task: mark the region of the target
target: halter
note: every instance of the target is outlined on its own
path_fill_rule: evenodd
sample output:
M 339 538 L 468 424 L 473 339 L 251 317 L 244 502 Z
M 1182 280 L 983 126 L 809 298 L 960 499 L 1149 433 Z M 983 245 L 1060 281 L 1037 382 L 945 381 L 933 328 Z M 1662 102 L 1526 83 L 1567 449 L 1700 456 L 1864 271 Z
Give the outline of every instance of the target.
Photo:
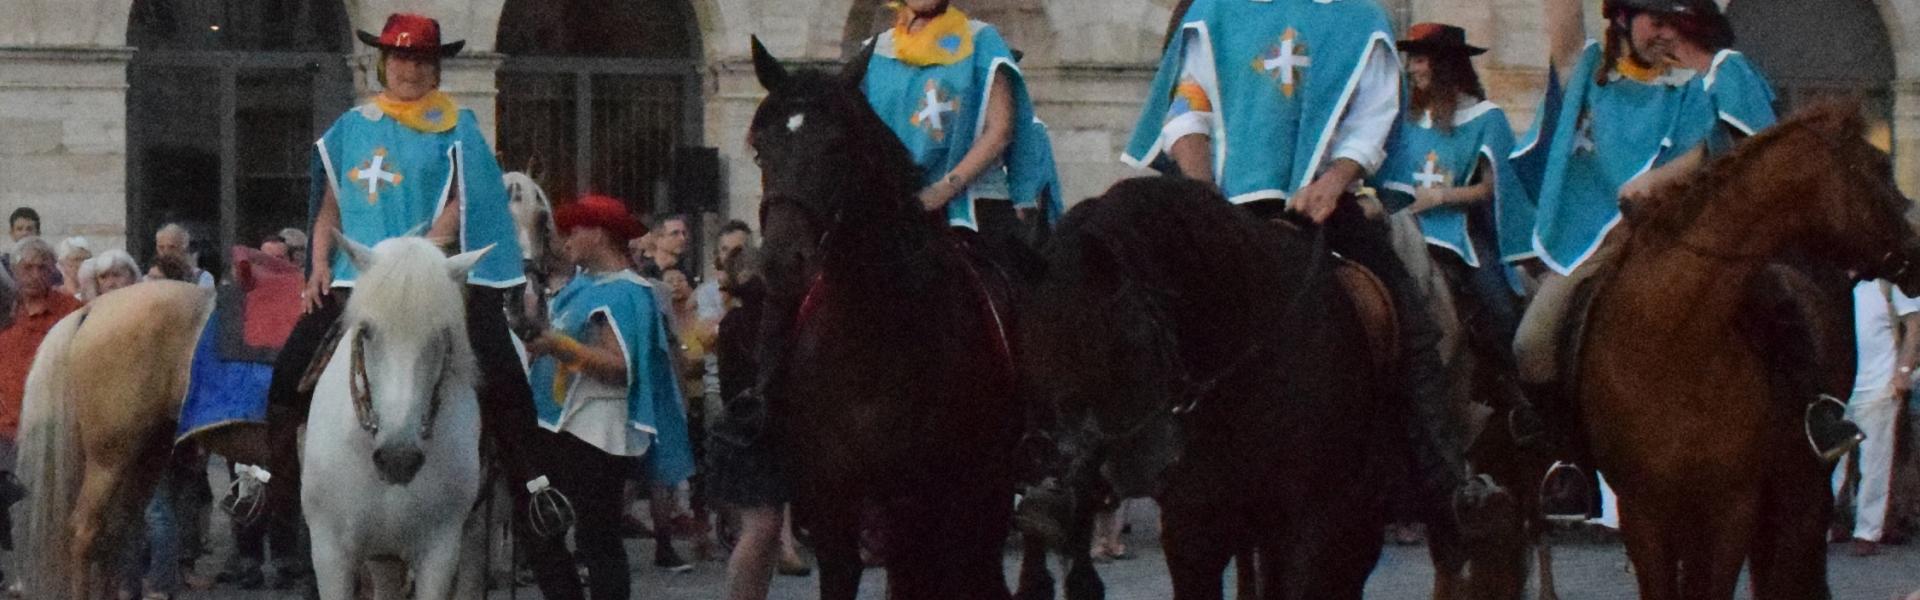
M 373 407 L 369 376 L 366 371 L 363 341 L 366 337 L 365 328 L 355 332 L 351 345 L 349 384 L 351 397 L 359 427 L 371 436 L 377 435 L 380 429 Z M 422 440 L 431 439 L 435 422 L 443 401 L 440 389 L 445 382 L 455 348 L 451 332 L 443 331 L 440 338 L 448 347 L 430 396 L 427 411 L 422 420 L 420 435 Z

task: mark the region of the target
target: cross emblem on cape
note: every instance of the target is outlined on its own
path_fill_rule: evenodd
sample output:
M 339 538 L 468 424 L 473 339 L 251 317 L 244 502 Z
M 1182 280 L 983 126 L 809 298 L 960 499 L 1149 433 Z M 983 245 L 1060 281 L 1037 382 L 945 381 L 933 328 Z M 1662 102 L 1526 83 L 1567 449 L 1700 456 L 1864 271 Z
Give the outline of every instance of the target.
M 1438 164 L 1438 156 L 1436 151 L 1430 151 L 1427 155 L 1422 169 L 1414 174 L 1413 178 L 1419 188 L 1430 189 L 1444 187 L 1448 179 L 1447 174 L 1441 171 Z
M 927 129 L 931 137 L 936 141 L 943 140 L 946 129 L 946 115 L 957 111 L 957 105 L 950 97 L 943 100 L 937 79 L 927 79 L 925 86 L 924 97 L 918 110 L 910 121 L 914 126 Z
M 382 148 L 376 148 L 369 160 L 359 167 L 350 170 L 348 174 L 350 180 L 363 181 L 367 187 L 367 191 L 369 203 L 377 204 L 380 184 L 384 182 L 390 186 L 399 184 L 403 179 L 402 174 L 385 170 L 385 162 L 386 151 Z
M 1298 82 L 1304 77 L 1304 70 L 1312 66 L 1312 60 L 1307 51 L 1307 46 L 1298 40 L 1299 35 L 1296 29 L 1289 27 L 1282 35 L 1276 44 L 1263 53 L 1253 61 L 1253 67 L 1257 71 L 1275 78 L 1279 83 L 1283 94 L 1290 98 L 1294 95 Z

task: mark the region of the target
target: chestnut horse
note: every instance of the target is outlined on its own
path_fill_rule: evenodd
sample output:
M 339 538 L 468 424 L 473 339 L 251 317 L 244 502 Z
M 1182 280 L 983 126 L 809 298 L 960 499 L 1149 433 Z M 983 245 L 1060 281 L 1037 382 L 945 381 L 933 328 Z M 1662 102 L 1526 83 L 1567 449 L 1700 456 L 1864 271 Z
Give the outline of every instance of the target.
M 1865 141 L 1857 107 L 1830 105 L 1811 109 L 1745 142 L 1738 150 L 1709 164 L 1694 180 L 1662 191 L 1633 210 L 1617 241 L 1624 244 L 1612 277 L 1593 300 L 1574 387 L 1594 461 L 1619 493 L 1623 535 L 1644 599 L 1731 599 L 1743 565 L 1751 565 L 1755 598 L 1826 599 L 1824 534 L 1831 508 L 1825 466 L 1810 450 L 1800 428 L 1806 402 L 1769 382 L 1766 341 L 1748 333 L 1752 285 L 1782 253 L 1795 252 L 1863 278 L 1887 278 L 1908 291 L 1920 291 L 1920 271 L 1907 267 L 1919 241 L 1902 216 L 1908 204 L 1894 187 L 1889 157 Z
M 173 447 L 195 347 L 214 307 L 214 291 L 175 281 L 153 281 L 105 294 L 59 322 L 50 332 L 34 357 L 23 406 L 19 470 L 29 491 L 18 527 L 24 597 L 87 599 L 96 594 L 110 556 L 145 530 L 140 518 Z M 244 424 L 210 429 L 194 437 L 203 447 L 241 463 L 260 464 L 265 458 L 265 427 Z

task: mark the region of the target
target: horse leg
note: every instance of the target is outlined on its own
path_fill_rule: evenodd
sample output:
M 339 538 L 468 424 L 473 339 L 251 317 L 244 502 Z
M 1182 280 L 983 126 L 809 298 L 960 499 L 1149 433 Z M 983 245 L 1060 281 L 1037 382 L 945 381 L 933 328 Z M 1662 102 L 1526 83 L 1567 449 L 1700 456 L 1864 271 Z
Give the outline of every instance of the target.
M 457 598 L 475 598 L 479 596 L 459 597 L 453 593 L 463 553 L 464 524 L 457 523 L 448 527 L 438 536 L 438 540 L 428 544 L 411 566 L 414 580 L 413 599 L 418 600 L 453 600 Z
M 1467 584 L 1466 575 L 1467 558 L 1466 543 L 1459 530 L 1451 525 L 1451 520 L 1443 517 L 1428 519 L 1427 538 L 1430 557 L 1434 570 L 1434 585 L 1432 596 L 1433 600 L 1453 600 Z
M 356 577 L 360 562 L 357 558 L 359 552 L 330 527 L 311 527 L 311 559 L 316 586 L 321 600 L 351 600 L 355 597 Z
M 851 509 L 836 508 L 836 512 L 855 511 L 849 515 L 837 515 L 816 519 L 817 528 L 813 530 L 820 575 L 819 583 L 821 600 L 854 600 L 858 593 L 863 567 L 859 551 L 860 545 L 858 509 L 860 505 L 857 500 L 842 500 L 853 505 Z
M 1055 583 L 1050 573 L 1048 564 L 1049 550 L 1040 536 L 1031 534 L 1022 534 L 1022 558 L 1018 581 L 1018 589 L 1015 596 L 1018 600 L 1053 600 Z
M 1782 469 L 1771 474 L 1761 513 L 1755 521 L 1755 535 L 1751 560 L 1753 595 L 1756 600 L 1812 599 L 1823 600 L 1832 597 L 1825 578 L 1827 569 L 1826 526 L 1831 517 L 1832 501 L 1824 483 L 1826 479 L 1813 468 L 1804 474 Z M 1781 445 L 1799 450 L 1798 446 Z
M 1066 534 L 1065 545 L 1062 549 L 1067 565 L 1063 594 L 1067 600 L 1099 600 L 1104 598 L 1105 588 L 1100 576 L 1093 566 L 1091 554 L 1094 523 L 1094 506 L 1098 503 L 1091 493 L 1075 492 L 1076 506 Z M 1086 489 L 1076 486 L 1076 490 Z M 1118 528 L 1124 524 L 1115 524 Z
M 1681 600 L 1679 568 L 1682 553 L 1663 532 L 1688 529 L 1678 523 L 1667 523 L 1672 519 L 1659 519 L 1649 514 L 1645 508 L 1622 503 L 1620 507 L 1621 535 L 1640 590 L 1642 600 Z
M 1222 574 L 1237 549 L 1243 546 L 1240 542 L 1242 537 L 1225 524 L 1238 519 L 1223 507 L 1210 502 L 1178 499 L 1168 494 L 1162 502 L 1163 546 L 1175 600 L 1219 600 L 1223 599 Z

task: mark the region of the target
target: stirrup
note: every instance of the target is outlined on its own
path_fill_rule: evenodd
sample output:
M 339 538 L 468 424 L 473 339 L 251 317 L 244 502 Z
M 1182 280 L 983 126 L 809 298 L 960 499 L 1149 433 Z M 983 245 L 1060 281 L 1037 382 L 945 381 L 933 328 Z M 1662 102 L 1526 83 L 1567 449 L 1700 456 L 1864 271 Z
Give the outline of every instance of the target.
M 227 493 L 220 503 L 221 510 L 229 515 L 234 523 L 243 527 L 250 526 L 257 522 L 262 513 L 265 502 L 265 487 L 271 479 L 271 473 L 263 467 L 247 465 L 238 465 L 235 469 L 235 476 L 228 488 Z
M 1538 510 L 1547 521 L 1564 523 L 1585 521 L 1591 511 L 1589 494 L 1582 494 L 1578 501 L 1581 510 L 1550 510 L 1550 508 L 1564 509 L 1568 507 L 1550 507 L 1550 500 L 1554 499 L 1551 492 L 1560 490 L 1551 490 L 1549 484 L 1555 481 L 1556 475 L 1562 478 L 1573 477 L 1573 481 L 1584 484 L 1585 476 L 1584 470 L 1576 464 L 1564 461 L 1556 461 L 1547 471 L 1540 483 L 1537 495 Z
M 528 523 L 533 533 L 542 538 L 548 538 L 562 535 L 576 524 L 577 517 L 569 499 L 557 489 L 552 488 L 548 480 L 544 475 L 526 483 L 529 494 Z
M 1865 441 L 1865 434 L 1859 430 L 1857 426 L 1852 426 L 1852 433 L 1832 443 L 1831 447 L 1824 446 L 1814 430 L 1814 420 L 1819 409 L 1824 406 L 1831 406 L 1842 415 L 1837 421 L 1851 425 L 1844 417 L 1846 404 L 1835 397 L 1827 394 L 1820 394 L 1815 401 L 1808 405 L 1803 416 L 1803 430 L 1807 440 L 1814 453 L 1826 464 L 1834 464 Z

